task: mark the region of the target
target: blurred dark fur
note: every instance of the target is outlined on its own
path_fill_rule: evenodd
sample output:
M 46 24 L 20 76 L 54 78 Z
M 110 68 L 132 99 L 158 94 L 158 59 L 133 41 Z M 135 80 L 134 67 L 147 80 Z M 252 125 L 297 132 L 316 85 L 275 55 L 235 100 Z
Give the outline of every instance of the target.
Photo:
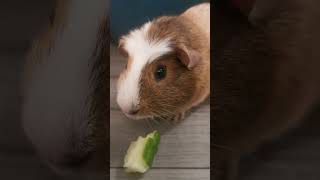
M 297 127 L 304 118 L 314 107 L 320 96 L 319 90 L 320 78 L 319 70 L 320 64 L 320 37 L 319 33 L 320 27 L 318 21 L 320 14 L 316 7 L 320 6 L 320 2 L 313 0 L 302 1 L 292 0 L 271 1 L 263 0 L 257 0 L 250 11 L 246 13 L 235 7 L 229 2 L 218 1 L 213 6 L 212 15 L 213 39 L 212 48 L 213 52 L 212 75 L 213 83 L 212 87 L 211 114 L 213 118 L 212 127 L 212 147 L 213 175 L 215 180 L 230 179 L 236 178 L 238 161 L 242 156 L 255 150 L 258 146 L 283 134 L 289 129 Z
M 105 178 L 109 170 L 109 100 L 109 22 L 109 16 L 108 1 L 103 0 L 89 1 L 68 1 L 60 0 L 48 19 L 47 27 L 35 40 L 28 56 L 23 78 L 24 110 L 23 118 L 26 134 L 34 145 L 37 152 L 46 162 L 60 173 L 83 177 L 86 173 L 90 177 Z M 72 26 L 66 25 L 73 17 Z M 90 13 L 81 13 L 81 8 Z M 74 44 L 80 41 L 88 44 Z M 94 13 L 89 12 L 96 9 Z M 68 19 L 66 15 L 70 12 Z

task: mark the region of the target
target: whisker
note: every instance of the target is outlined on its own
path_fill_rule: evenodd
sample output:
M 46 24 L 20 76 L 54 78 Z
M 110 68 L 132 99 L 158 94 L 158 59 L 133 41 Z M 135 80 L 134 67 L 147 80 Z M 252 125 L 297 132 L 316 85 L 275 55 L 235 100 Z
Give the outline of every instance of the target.
M 170 127 L 174 124 L 170 124 L 170 121 L 168 119 L 172 113 L 171 114 L 165 113 L 159 113 L 158 111 L 154 111 L 153 114 L 155 114 L 156 118 L 160 120 L 161 120 L 161 122 L 165 123 L 165 125 Z

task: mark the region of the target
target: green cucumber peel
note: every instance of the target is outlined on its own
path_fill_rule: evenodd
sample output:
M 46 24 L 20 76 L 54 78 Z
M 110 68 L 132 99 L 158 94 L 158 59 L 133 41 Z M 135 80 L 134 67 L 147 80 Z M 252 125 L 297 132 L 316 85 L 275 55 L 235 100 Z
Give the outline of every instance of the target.
M 147 135 L 147 140 L 143 154 L 143 158 L 149 167 L 151 167 L 153 162 L 154 157 L 158 150 L 158 146 L 160 141 L 160 134 L 156 131 L 155 131 L 148 137 Z
M 124 160 L 124 167 L 126 168 L 126 172 L 133 172 L 144 173 L 152 166 L 154 158 L 158 150 L 158 146 L 160 142 L 160 136 L 159 132 L 155 131 L 151 133 L 150 133 L 145 137 L 143 137 L 139 136 L 136 141 L 131 142 Z

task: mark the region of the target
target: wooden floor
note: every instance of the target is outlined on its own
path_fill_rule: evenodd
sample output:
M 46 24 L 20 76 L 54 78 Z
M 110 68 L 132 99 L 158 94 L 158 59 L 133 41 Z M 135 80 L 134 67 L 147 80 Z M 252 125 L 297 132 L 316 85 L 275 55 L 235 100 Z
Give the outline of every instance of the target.
M 176 125 L 172 125 L 165 123 L 156 124 L 155 122 L 141 121 L 135 121 L 126 119 L 117 106 L 115 98 L 116 94 L 115 85 L 117 76 L 124 66 L 125 60 L 120 57 L 114 47 L 113 45 L 111 48 L 111 70 L 110 74 L 111 78 L 111 90 L 110 95 L 111 99 L 110 104 L 111 108 L 111 123 L 110 128 L 111 133 L 110 152 L 110 160 L 111 180 L 131 180 L 135 179 L 152 180 L 210 180 L 210 174 L 210 110 L 208 101 L 200 107 L 196 109 L 181 123 Z M 122 168 L 123 162 L 123 158 L 130 142 L 139 136 L 154 130 L 155 129 L 159 130 L 162 138 L 157 156 L 155 158 L 153 168 L 142 177 L 127 175 Z

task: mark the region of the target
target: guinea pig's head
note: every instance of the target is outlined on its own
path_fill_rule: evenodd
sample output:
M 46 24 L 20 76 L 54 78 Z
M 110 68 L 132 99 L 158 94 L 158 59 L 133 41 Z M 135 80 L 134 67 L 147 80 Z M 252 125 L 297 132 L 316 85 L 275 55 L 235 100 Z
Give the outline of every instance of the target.
M 118 92 L 117 97 L 117 102 L 124 114 L 130 118 L 136 119 L 169 116 L 179 113 L 189 104 L 196 93 L 197 75 L 198 67 L 201 62 L 201 58 L 199 38 L 196 31 L 188 21 L 179 16 L 161 17 L 145 24 L 140 28 L 134 30 L 120 39 L 119 48 L 120 53 L 127 58 L 127 65 L 120 75 L 118 80 L 117 87 Z

